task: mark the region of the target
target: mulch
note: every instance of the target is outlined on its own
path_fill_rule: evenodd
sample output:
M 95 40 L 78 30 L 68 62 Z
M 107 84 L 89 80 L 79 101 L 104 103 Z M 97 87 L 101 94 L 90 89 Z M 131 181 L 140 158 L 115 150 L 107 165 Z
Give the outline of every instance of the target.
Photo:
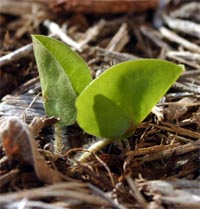
M 17 1 L 7 0 L 2 5 L 0 17 L 1 28 L 0 33 L 0 137 L 0 208 L 10 209 L 19 208 L 46 208 L 50 209 L 79 208 L 111 208 L 115 209 L 142 208 L 148 209 L 199 208 L 200 202 L 199 162 L 200 144 L 200 17 L 200 3 L 196 1 L 166 1 L 158 7 L 154 4 L 136 9 L 126 8 L 120 12 L 122 1 L 116 0 L 118 7 L 106 14 L 94 4 L 93 13 L 83 4 L 80 11 L 75 10 L 58 1 L 51 1 L 50 5 L 44 0 L 31 1 L 27 4 L 24 0 Z M 91 73 L 94 78 L 114 64 L 129 60 L 133 60 L 141 58 L 158 58 L 185 65 L 185 71 L 157 105 L 155 109 L 136 130 L 135 134 L 127 139 L 113 143 L 89 158 L 87 162 L 80 163 L 75 160 L 90 144 L 98 139 L 85 133 L 75 124 L 65 128 L 62 134 L 66 141 L 65 153 L 58 155 L 53 152 L 54 134 L 53 124 L 57 122 L 56 118 L 48 118 L 44 111 L 39 78 L 31 43 L 31 34 L 51 35 L 69 45 L 83 57 L 91 68 Z

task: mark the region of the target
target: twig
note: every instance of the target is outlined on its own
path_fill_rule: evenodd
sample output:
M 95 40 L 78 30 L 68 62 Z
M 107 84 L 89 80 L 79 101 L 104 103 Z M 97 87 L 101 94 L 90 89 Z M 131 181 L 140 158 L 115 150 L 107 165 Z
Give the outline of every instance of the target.
M 158 31 L 152 29 L 148 27 L 148 28 L 145 26 L 141 26 L 140 31 L 141 29 L 142 34 L 144 35 L 151 40 L 154 44 L 163 49 L 163 48 L 167 50 L 169 50 L 171 47 L 160 38 L 162 38 Z
M 99 54 L 99 55 L 104 57 L 107 58 L 109 57 L 111 59 L 115 59 L 119 62 L 138 59 L 140 58 L 131 54 L 126 53 L 122 53 L 106 50 L 108 49 L 104 49 L 99 47 L 95 47 L 95 52 L 96 50 Z
M 188 51 L 168 51 L 166 54 L 167 56 L 172 58 L 173 57 L 175 56 L 178 57 L 193 61 L 196 61 L 200 63 L 200 54 L 197 53 L 193 53 Z
M 94 153 L 95 158 L 99 161 L 100 164 L 102 164 L 106 171 L 107 171 L 111 181 L 113 188 L 115 186 L 115 182 L 109 167 L 108 166 L 108 165 L 95 154 Z
M 166 122 L 161 122 L 161 125 L 156 125 L 156 127 L 162 129 L 162 130 L 166 130 L 171 132 L 185 136 L 195 139 L 200 139 L 200 133 L 196 132 L 183 128 L 180 127 L 170 123 Z
M 46 20 L 45 19 L 44 24 L 49 30 L 51 34 L 55 37 L 59 37 L 62 41 L 70 46 L 76 50 L 80 52 L 82 51 L 81 46 L 80 44 L 76 42 L 64 33 L 63 31 L 58 24 L 49 20 Z
M 165 95 L 165 96 L 167 100 L 168 101 L 175 100 L 185 97 L 193 97 L 198 98 L 198 96 L 193 93 L 189 92 L 177 92 L 175 93 L 169 93 Z
M 12 202 L 14 203 L 9 203 L 7 206 L 7 208 L 33 208 L 48 209 L 66 209 L 66 207 L 63 207 L 57 206 L 54 204 L 50 203 L 46 203 L 39 201 L 31 201 L 25 198 L 20 201 Z
M 165 205 L 165 208 L 172 208 L 172 204 L 174 209 L 175 208 L 182 208 L 180 209 L 187 208 L 192 208 L 190 209 L 198 208 L 200 203 L 199 190 L 200 184 L 198 180 L 188 180 L 184 178 L 184 179 L 162 180 L 143 181 L 138 183 L 138 184 L 142 191 L 146 194 L 148 199 L 151 198 L 149 199 L 155 200 L 149 203 L 153 203 L 157 202 L 159 204 L 158 207 L 155 207 L 154 203 L 154 207 L 150 208 L 164 208 L 160 205 Z
M 123 23 L 118 31 L 113 38 L 112 38 L 107 47 L 108 50 L 112 51 L 116 51 L 120 52 L 128 42 L 129 41 L 129 37 L 127 29 L 127 24 L 125 23 Z
M 198 70 L 192 70 L 186 71 L 182 74 L 180 79 L 187 77 L 189 77 L 200 76 L 200 69 Z
M 107 200 L 95 195 L 91 195 L 88 184 L 83 183 L 71 182 L 67 182 L 65 183 L 55 184 L 51 186 L 32 189 L 24 191 L 12 192 L 14 193 L 1 194 L 0 199 L 0 204 L 10 203 L 11 202 L 25 198 L 32 199 L 50 197 L 57 197 L 61 198 L 68 199 L 78 200 L 84 203 L 90 203 L 90 204 L 106 206 L 110 205 Z
M 25 107 L 27 108 L 23 111 L 25 112 L 22 112 L 21 116 L 24 120 L 25 121 L 26 121 L 25 118 L 26 118 L 26 114 L 27 112 L 32 106 L 36 101 L 41 94 L 41 92 L 40 92 L 35 96 L 34 96 L 33 100 L 31 102 L 28 106 L 29 107 Z
M 200 21 L 200 3 L 196 2 L 190 2 L 192 3 L 183 4 L 183 6 L 174 11 L 170 13 L 170 16 L 174 18 L 182 18 L 195 19 L 196 21 Z
M 102 191 L 98 188 L 94 186 L 91 184 L 89 184 L 89 188 L 92 190 L 101 197 L 108 201 L 114 208 L 115 209 L 127 209 L 122 205 L 118 203 L 117 205 L 111 198 L 110 198 Z
M 187 85 L 177 82 L 176 82 L 173 84 L 173 88 L 180 89 L 178 90 L 184 91 L 191 92 L 195 94 L 200 94 L 200 90 L 199 86 L 192 87 L 195 85 L 193 83 L 193 86 L 189 85 L 191 86 Z
M 200 47 L 197 45 L 193 43 L 192 43 L 176 34 L 168 29 L 164 27 L 161 27 L 159 30 L 160 32 L 163 36 L 164 37 L 171 41 L 181 45 L 182 46 L 187 49 L 194 52 L 199 53 L 200 53 Z
M 142 195 L 138 189 L 136 185 L 136 181 L 135 183 L 132 178 L 130 176 L 126 176 L 128 177 L 126 178 L 129 185 L 132 191 L 134 192 L 134 196 L 138 202 L 142 207 L 142 208 L 146 209 L 150 208 L 148 206 L 148 204 L 145 199 Z
M 11 179 L 13 179 L 21 172 L 17 169 L 14 169 L 9 172 L 1 176 L 0 177 L 0 188 L 1 188 L 5 185 L 11 181 L 13 180 Z
M 200 66 L 197 64 L 188 60 L 182 58 L 177 56 L 172 55 L 167 53 L 166 56 L 171 59 L 175 60 L 180 63 L 185 64 L 194 68 L 197 68 L 197 70 Z
M 165 15 L 164 18 L 165 23 L 172 29 L 179 31 L 183 33 L 190 34 L 188 35 L 194 36 L 198 38 L 200 38 L 200 25 L 196 23 L 190 21 L 178 19 L 169 18 L 171 17 Z
M 82 39 L 79 43 L 81 47 L 82 48 L 92 40 L 94 40 L 102 29 L 106 24 L 106 21 L 103 19 L 102 18 L 99 22 L 92 27 L 88 29 L 85 33 L 85 37 L 83 41 Z
M 189 153 L 196 150 L 199 150 L 200 146 L 200 140 L 196 140 L 198 141 L 191 142 L 184 145 L 180 145 L 176 147 L 172 148 L 173 147 L 169 147 L 169 149 L 165 150 L 163 150 L 153 153 L 150 154 L 142 157 L 141 160 L 143 163 L 148 162 L 154 161 L 156 160 L 169 158 L 175 154 L 177 155 L 181 155 L 187 153 Z
M 81 46 L 81 45 L 73 40 L 65 34 L 59 26 L 55 23 L 48 20 L 45 20 L 44 25 L 49 29 L 52 34 L 49 36 L 58 37 L 59 37 L 62 41 L 70 46 L 76 50 L 81 51 L 82 51 Z M 33 51 L 33 47 L 32 43 L 31 43 L 16 50 L 4 56 L 0 57 L 0 67 L 1 67 L 10 63 L 14 61 L 16 61 L 24 57 L 28 57 L 31 53 Z
M 26 45 L 4 56 L 0 57 L 0 67 L 1 67 L 10 63 L 18 60 L 24 57 L 28 57 L 33 50 L 33 48 L 32 44 L 27 44 L 29 45 Z
M 32 94 L 36 94 L 42 91 L 41 90 L 41 89 L 39 76 L 35 76 L 37 77 L 34 77 L 21 85 L 19 87 L 17 90 L 13 91 L 13 94 L 26 94 L 24 93 Z

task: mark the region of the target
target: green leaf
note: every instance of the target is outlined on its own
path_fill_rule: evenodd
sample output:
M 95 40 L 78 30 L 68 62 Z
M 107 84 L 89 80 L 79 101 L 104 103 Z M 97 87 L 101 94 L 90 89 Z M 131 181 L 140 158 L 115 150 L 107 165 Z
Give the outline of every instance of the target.
M 81 92 L 92 80 L 89 69 L 86 63 L 74 52 L 67 46 L 61 42 L 55 39 L 46 36 L 38 35 L 32 36 L 34 52 L 39 72 L 44 103 L 46 113 L 50 116 L 54 116 L 60 118 L 60 125 L 69 125 L 74 123 L 76 119 L 77 112 L 75 106 L 75 102 L 77 97 Z
M 111 67 L 95 80 L 89 84 L 79 96 L 76 102 L 77 112 L 77 120 L 80 126 L 87 132 L 94 135 L 114 139 L 121 139 L 131 135 L 134 131 L 137 125 L 143 121 L 151 111 L 156 104 L 167 91 L 173 83 L 180 75 L 183 71 L 183 68 L 170 62 L 153 59 L 143 59 L 139 60 L 125 62 Z

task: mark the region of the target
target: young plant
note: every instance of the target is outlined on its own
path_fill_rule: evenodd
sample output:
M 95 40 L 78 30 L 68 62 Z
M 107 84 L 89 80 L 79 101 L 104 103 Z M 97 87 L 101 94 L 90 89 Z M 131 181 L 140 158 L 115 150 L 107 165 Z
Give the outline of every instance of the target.
M 119 64 L 112 67 L 106 71 L 86 87 L 79 96 L 76 101 L 76 106 L 78 111 L 77 120 L 81 128 L 90 134 L 104 138 L 91 146 L 89 149 L 90 152 L 96 152 L 106 145 L 114 141 L 124 139 L 133 134 L 137 126 L 145 119 L 152 109 L 168 90 L 173 83 L 180 75 L 183 71 L 183 67 L 166 61 L 154 59 L 142 59 L 134 61 L 130 61 Z M 87 152 L 80 157 L 79 161 L 84 161 L 91 154 Z
M 75 107 L 75 102 L 77 97 L 81 92 L 92 80 L 89 69 L 87 65 L 79 55 L 72 51 L 69 47 L 65 45 L 61 42 L 49 37 L 40 35 L 32 36 L 34 52 L 35 57 L 39 72 L 40 79 L 43 97 L 44 101 L 44 105 L 46 113 L 50 116 L 55 116 L 61 120 L 56 124 L 55 129 L 55 153 L 62 153 L 62 149 L 63 145 L 62 141 L 62 127 L 67 126 L 73 124 L 76 120 L 77 111 Z
M 142 59 L 134 61 L 123 62 L 110 68 L 97 78 L 90 83 L 91 79 L 87 65 L 70 49 L 60 42 L 48 37 L 40 36 L 33 36 L 33 40 L 35 55 L 39 70 L 43 95 L 45 102 L 45 107 L 47 114 L 61 118 L 60 125 L 71 125 L 76 119 L 81 128 L 86 132 L 93 135 L 104 138 L 92 145 L 88 150 L 89 152 L 85 152 L 78 160 L 85 161 L 91 153 L 99 150 L 108 144 L 116 140 L 121 140 L 133 134 L 138 125 L 143 121 L 157 103 L 183 71 L 183 67 L 177 65 L 170 62 L 154 59 Z M 78 85 L 82 85 L 77 92 L 76 88 Z M 72 80 L 71 75 L 75 75 Z

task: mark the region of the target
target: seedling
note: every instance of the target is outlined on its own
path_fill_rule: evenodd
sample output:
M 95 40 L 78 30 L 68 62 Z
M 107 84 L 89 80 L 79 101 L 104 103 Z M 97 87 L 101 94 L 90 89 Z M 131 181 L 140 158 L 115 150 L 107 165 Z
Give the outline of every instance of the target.
M 33 37 L 33 41 L 34 51 L 40 75 L 42 90 L 44 99 L 45 109 L 48 115 L 55 116 L 60 118 L 60 126 L 73 124 L 76 120 L 81 128 L 87 133 L 104 138 L 93 144 L 88 150 L 91 152 L 96 152 L 108 144 L 114 141 L 123 139 L 133 134 L 138 125 L 145 119 L 152 109 L 168 90 L 174 82 L 180 75 L 183 71 L 183 67 L 167 61 L 152 59 L 143 59 L 125 62 L 118 64 L 110 68 L 93 81 L 91 79 L 88 67 L 80 57 L 68 47 L 52 38 L 37 35 Z M 80 157 L 79 161 L 85 161 L 90 154 L 88 151 Z
M 76 119 L 77 111 L 75 107 L 75 102 L 77 97 L 86 86 L 90 83 L 92 79 L 90 74 L 90 70 L 87 65 L 79 55 L 74 52 L 67 46 L 60 42 L 55 39 L 40 35 L 32 35 L 33 42 L 34 52 L 39 72 L 40 79 L 42 91 L 44 102 L 44 107 L 46 112 L 48 116 L 54 116 L 59 118 L 59 122 L 55 126 L 55 153 L 62 153 L 63 144 L 62 141 L 62 127 L 70 125 L 75 123 Z

